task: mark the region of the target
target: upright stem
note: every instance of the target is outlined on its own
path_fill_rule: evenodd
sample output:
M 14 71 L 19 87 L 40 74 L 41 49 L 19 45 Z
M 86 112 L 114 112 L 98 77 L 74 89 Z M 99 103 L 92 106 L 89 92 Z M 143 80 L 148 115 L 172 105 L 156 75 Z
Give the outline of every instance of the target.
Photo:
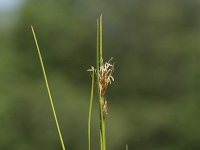
M 128 150 L 128 144 L 126 144 L 126 150 Z
M 100 46 L 99 44 L 100 48 L 100 53 L 99 51 L 100 55 L 100 66 L 102 66 L 103 60 L 102 47 L 102 14 L 100 17 L 100 28 L 99 26 L 100 32 L 99 30 L 100 34 L 99 32 L 100 36 L 99 42 L 100 40 Z
M 102 134 L 103 132 L 102 136 L 103 146 L 103 150 L 106 150 L 106 142 L 105 127 L 105 119 L 103 115 L 102 108 L 103 97 L 100 95 L 101 107 L 101 113 L 102 127 Z M 103 39 L 102 41 L 103 34 L 102 36 L 103 32 L 102 18 L 102 14 L 100 17 L 100 57 L 99 62 L 100 60 L 100 66 L 104 65 L 103 64 L 103 56 L 102 49 L 103 45 L 102 47 L 103 43 Z
M 91 148 L 90 140 L 91 142 L 90 138 L 91 140 L 90 136 L 90 132 L 91 128 L 90 130 L 91 120 L 92 106 L 93 102 L 94 88 L 94 67 L 92 67 L 92 78 L 91 89 L 90 104 L 89 109 L 88 124 L 88 150 L 92 149 Z
M 97 53 L 96 51 L 97 57 L 97 85 L 98 91 L 99 101 L 99 105 L 100 119 L 100 149 L 103 150 L 103 146 L 102 135 L 102 118 L 101 120 L 102 116 L 101 118 L 102 114 L 102 108 L 101 104 L 102 106 L 101 102 L 100 91 L 99 74 L 100 64 L 100 59 L 99 54 L 100 56 L 99 47 L 99 19 L 97 19 Z
M 51 106 L 55 121 L 58 132 L 60 138 L 61 146 L 62 144 L 62 149 L 65 150 L 65 147 L 62 136 L 59 125 L 56 114 L 54 106 L 53 101 L 50 90 L 46 74 L 42 58 L 40 51 L 40 50 L 37 40 L 33 27 L 31 25 L 33 35 L 34 37 L 35 42 L 39 57 L 42 70 L 46 86 L 50 102 Z
M 100 24 L 98 20 L 97 21 L 97 81 L 99 100 L 100 119 L 100 138 L 101 150 L 106 150 L 106 144 L 105 127 L 105 119 L 103 115 L 102 107 L 103 101 L 103 97 L 101 95 L 100 90 L 99 73 L 100 68 L 103 64 L 102 51 L 102 14 L 100 17 Z
M 99 73 L 98 75 L 99 72 L 99 67 L 100 69 L 99 65 L 100 65 L 99 57 L 100 59 L 99 54 L 100 56 L 99 51 L 99 21 L 97 18 L 97 48 L 96 46 L 97 52 L 96 51 L 97 57 L 97 63 L 96 61 L 97 65 L 97 76 L 99 76 Z M 97 78 L 98 84 L 99 82 L 99 78 Z M 99 84 L 98 86 L 98 92 L 99 92 Z M 98 93 L 98 94 L 99 94 L 99 93 Z

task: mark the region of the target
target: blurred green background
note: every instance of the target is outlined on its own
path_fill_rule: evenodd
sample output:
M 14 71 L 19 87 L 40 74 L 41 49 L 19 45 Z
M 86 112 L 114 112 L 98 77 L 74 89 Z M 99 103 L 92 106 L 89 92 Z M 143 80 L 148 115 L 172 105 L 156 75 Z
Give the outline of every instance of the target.
M 96 19 L 103 13 L 103 55 L 105 61 L 114 56 L 115 68 L 115 81 L 108 90 L 106 96 L 109 104 L 109 115 L 107 119 L 107 142 L 108 150 L 125 150 L 125 144 L 129 145 L 129 150 L 200 150 L 200 144 L 200 53 L 200 0 L 194 0 L 83 0 L 0 0 L 0 150 L 57 150 L 61 148 L 41 70 L 38 57 L 30 26 L 34 26 L 38 38 L 55 104 L 59 121 L 66 147 L 71 150 L 78 150 L 87 149 L 87 120 L 90 92 L 90 75 L 86 70 L 96 63 Z M 98 150 L 99 144 L 98 102 L 95 96 L 94 108 L 92 119 L 92 149 Z

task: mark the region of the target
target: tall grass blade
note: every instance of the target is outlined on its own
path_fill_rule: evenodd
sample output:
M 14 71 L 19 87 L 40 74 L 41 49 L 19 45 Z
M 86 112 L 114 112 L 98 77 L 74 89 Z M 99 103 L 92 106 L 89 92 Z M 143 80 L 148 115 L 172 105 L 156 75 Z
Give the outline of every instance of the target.
M 88 150 L 92 149 L 91 148 L 91 136 L 90 138 L 91 134 L 90 136 L 91 126 L 91 120 L 92 106 L 93 102 L 94 88 L 94 68 L 93 66 L 91 71 L 92 71 L 91 77 L 92 76 L 91 90 L 90 103 L 89 109 L 88 122 Z
M 61 145 L 62 145 L 62 149 L 65 150 L 65 147 L 62 136 L 59 125 L 56 114 L 52 98 L 48 82 L 44 66 L 42 58 L 40 51 L 40 50 L 37 40 L 36 35 L 32 26 L 31 27 L 34 38 L 36 46 L 38 53 L 41 66 L 45 82 L 49 98 L 50 102 L 54 117 L 56 125 L 60 139 Z

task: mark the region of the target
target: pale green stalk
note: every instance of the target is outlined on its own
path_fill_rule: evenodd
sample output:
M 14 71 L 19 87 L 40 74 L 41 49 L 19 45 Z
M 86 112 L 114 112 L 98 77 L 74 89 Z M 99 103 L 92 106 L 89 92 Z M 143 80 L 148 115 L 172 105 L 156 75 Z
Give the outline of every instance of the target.
M 103 28 L 102 25 L 102 14 L 100 17 L 100 66 L 104 65 L 103 64 L 103 60 L 102 45 L 103 45 L 102 42 L 103 44 L 102 39 Z M 102 136 L 103 146 L 103 150 L 106 150 L 106 142 L 105 127 L 105 118 L 103 117 L 103 113 L 101 110 L 101 114 L 102 126 L 102 134 L 103 132 Z M 102 101 L 103 101 L 101 96 L 100 94 L 101 108 L 102 110 Z
M 100 59 L 99 57 L 100 65 L 101 66 L 102 66 L 103 60 L 102 47 L 102 30 L 103 32 L 102 25 L 102 14 L 100 17 L 100 23 L 99 30 L 100 34 L 99 32 L 100 37 L 99 41 L 100 43 L 99 47 L 100 47 L 99 51 Z
M 97 77 L 99 74 L 98 75 L 99 71 L 100 66 L 99 68 L 100 63 L 99 58 L 99 21 L 97 18 L 97 49 L 96 47 L 97 51 L 96 53 L 97 55 L 97 59 L 96 57 L 97 61 L 96 64 L 97 62 Z M 98 92 L 99 92 L 99 78 L 97 78 L 98 88 Z M 98 93 L 98 94 L 99 94 L 99 93 Z
M 98 20 L 97 21 L 97 80 L 98 86 L 97 84 L 98 88 L 99 101 L 100 117 L 100 140 L 101 150 L 106 150 L 106 144 L 105 127 L 105 119 L 103 115 L 102 107 L 102 103 L 103 101 L 101 96 L 100 89 L 99 75 L 100 65 L 101 67 L 103 63 L 102 52 L 102 14 L 100 17 L 100 24 Z
M 126 150 L 128 150 L 128 144 L 126 144 Z
M 88 150 L 92 149 L 91 148 L 90 140 L 91 142 L 90 138 L 91 140 L 90 136 L 90 132 L 91 128 L 90 130 L 91 123 L 91 119 L 92 107 L 93 102 L 94 88 L 94 67 L 92 67 L 92 75 L 91 73 L 92 78 L 91 89 L 90 104 L 89 108 L 88 123 Z
M 37 40 L 33 27 L 31 25 L 33 35 L 34 37 L 35 42 L 38 53 L 41 66 L 45 82 L 49 98 L 53 113 L 56 125 L 60 139 L 61 145 L 62 145 L 62 149 L 65 150 L 65 147 L 62 136 L 59 125 L 56 114 L 52 98 L 50 90 L 48 83 L 48 82 L 44 66 L 42 58 L 40 51 L 40 50 Z
M 103 136 L 102 129 L 102 114 L 103 114 L 102 110 L 102 106 L 100 93 L 100 89 L 99 76 L 100 61 L 99 52 L 100 54 L 99 47 L 99 21 L 97 18 L 97 53 L 96 51 L 97 55 L 97 85 L 98 91 L 99 101 L 99 105 L 100 119 L 100 149 L 103 150 L 103 143 L 102 136 L 103 138 L 102 134 Z

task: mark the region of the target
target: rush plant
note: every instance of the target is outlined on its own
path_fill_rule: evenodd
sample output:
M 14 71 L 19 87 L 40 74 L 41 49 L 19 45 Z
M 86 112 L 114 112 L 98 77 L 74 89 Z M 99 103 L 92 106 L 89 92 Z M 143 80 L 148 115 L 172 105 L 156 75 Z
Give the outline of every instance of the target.
M 112 75 L 114 70 L 114 65 L 111 63 L 112 59 L 112 58 L 107 62 L 103 62 L 102 37 L 103 30 L 102 25 L 102 14 L 98 20 L 97 18 L 97 49 L 96 66 L 97 68 L 95 70 L 93 66 L 92 68 L 87 71 L 92 71 L 92 82 L 94 79 L 94 72 L 96 73 L 97 85 L 98 94 L 99 104 L 99 108 L 100 132 L 100 149 L 102 150 L 106 150 L 106 132 L 105 127 L 106 121 L 106 117 L 108 114 L 108 103 L 105 97 L 105 95 L 107 88 L 111 83 L 114 79 Z M 88 128 L 89 132 L 88 131 L 88 136 L 89 142 L 90 140 L 90 128 Z M 92 85 L 91 92 L 92 93 L 94 86 L 95 85 Z M 91 120 L 91 115 L 89 112 L 89 120 Z M 90 100 L 90 106 L 92 105 L 92 100 Z M 89 146 L 88 144 L 89 150 L 90 150 L 90 142 L 89 143 Z M 93 94 L 91 94 L 91 97 L 93 97 Z M 90 113 L 92 108 L 90 107 Z M 90 124 L 87 125 L 90 126 Z
M 96 79 L 98 95 L 99 109 L 100 132 L 100 150 L 106 150 L 106 135 L 105 126 L 106 118 L 108 114 L 108 103 L 106 97 L 105 99 L 105 95 L 107 88 L 111 83 L 114 79 L 112 75 L 113 74 L 114 66 L 111 62 L 112 58 L 107 62 L 103 62 L 102 43 L 102 14 L 97 20 L 97 42 L 96 69 L 93 67 L 87 71 L 91 72 L 91 90 L 90 101 L 88 117 L 88 150 L 92 149 L 91 148 L 91 140 L 90 135 L 91 127 L 91 123 L 92 107 L 93 103 L 94 91 L 95 76 L 96 74 Z M 31 27 L 32 31 L 37 50 L 42 70 L 45 83 L 49 98 L 53 114 L 57 129 L 60 140 L 62 147 L 63 150 L 66 150 L 62 136 L 57 117 L 53 101 L 51 94 L 44 65 L 37 39 L 35 32 L 32 26 Z

